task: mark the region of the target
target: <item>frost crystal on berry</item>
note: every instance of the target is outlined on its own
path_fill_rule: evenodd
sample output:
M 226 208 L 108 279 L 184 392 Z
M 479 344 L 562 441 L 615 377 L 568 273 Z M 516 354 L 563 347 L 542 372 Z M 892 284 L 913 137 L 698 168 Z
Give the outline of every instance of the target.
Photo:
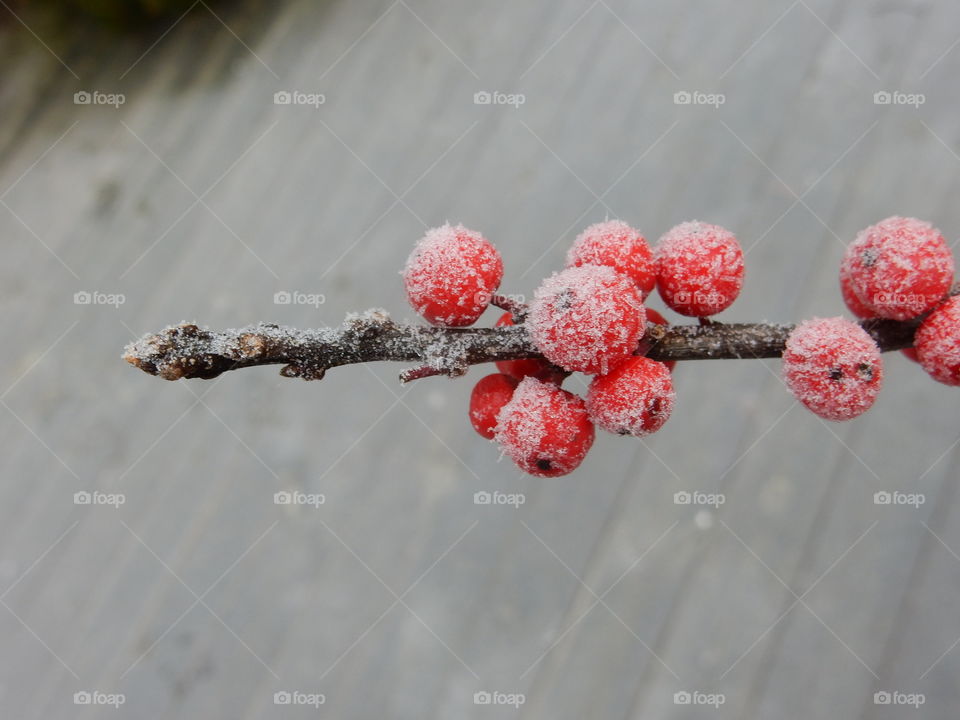
M 955 386 L 960 385 L 960 297 L 955 295 L 933 310 L 924 320 L 915 333 L 914 346 L 918 360 L 926 372 L 939 382 Z
M 907 320 L 918 316 L 936 306 L 949 290 L 954 274 L 954 263 L 949 247 L 939 231 L 929 223 L 917 219 L 893 216 L 861 231 L 847 249 L 841 264 L 841 288 L 845 282 L 858 300 L 876 316 L 898 320 Z
M 516 379 L 505 374 L 495 373 L 484 377 L 475 386 L 471 394 L 469 410 L 469 416 L 474 429 L 482 436 L 487 439 L 493 439 L 497 415 L 502 408 L 511 398 L 518 383 Z
M 592 445 L 595 435 L 594 427 L 589 419 L 583 399 L 551 383 L 528 376 L 521 381 L 510 400 L 498 413 L 495 437 L 503 452 L 513 460 L 519 468 L 530 474 L 541 477 L 554 477 L 570 473 L 579 466 Z
M 571 267 L 589 264 L 608 266 L 629 277 L 639 286 L 644 298 L 651 292 L 656 282 L 656 274 L 651 251 L 643 234 L 618 219 L 590 225 L 578 236 L 567 254 L 566 267 Z
M 836 421 L 851 419 L 870 409 L 882 386 L 882 360 L 879 347 L 866 331 L 858 325 L 841 317 L 824 319 L 816 318 L 802 322 L 789 334 L 783 354 L 783 376 L 788 388 L 798 400 L 814 413 L 825 419 Z
M 640 290 L 630 278 L 606 266 L 584 265 L 559 272 L 546 279 L 536 291 L 526 322 L 533 341 L 548 360 L 566 370 L 590 373 L 605 373 L 633 353 L 646 328 L 645 311 Z
M 590 417 L 597 425 L 611 433 L 641 437 L 657 431 L 665 424 L 671 414 L 675 397 L 669 369 L 663 363 L 643 357 L 631 357 L 606 375 L 597 376 L 591 383 L 586 400 L 587 409 Z
M 729 307 L 738 296 L 742 286 L 744 274 L 743 254 L 738 241 L 732 233 L 721 227 L 697 221 L 680 223 L 663 235 L 658 242 L 655 251 L 658 290 L 665 303 L 673 310 L 683 315 L 701 317 L 715 314 Z
M 405 287 L 411 305 L 430 323 L 438 326 L 455 327 L 471 325 L 477 320 L 489 304 L 492 294 L 499 286 L 503 273 L 502 259 L 493 245 L 480 234 L 461 225 L 446 225 L 429 230 L 417 244 L 409 257 L 402 273 Z

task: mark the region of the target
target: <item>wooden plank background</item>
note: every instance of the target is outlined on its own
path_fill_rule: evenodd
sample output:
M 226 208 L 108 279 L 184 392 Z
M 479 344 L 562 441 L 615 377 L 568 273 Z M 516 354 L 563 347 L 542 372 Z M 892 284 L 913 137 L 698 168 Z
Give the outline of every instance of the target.
M 957 7 L 947 1 L 832 3 L 825 0 L 500 2 L 247 0 L 211 7 L 200 1 L 182 18 L 132 38 L 22 21 L 0 8 L 0 212 L 2 317 L 0 539 L 0 716 L 7 718 L 305 717 L 315 710 L 275 704 L 275 692 L 323 693 L 322 716 L 341 718 L 954 717 L 960 694 L 960 515 L 954 509 L 958 463 L 958 399 L 896 353 L 887 358 L 885 390 L 871 414 L 845 425 L 824 424 L 791 401 L 772 361 L 688 363 L 677 370 L 678 405 L 666 429 L 646 441 L 601 436 L 581 471 L 550 481 L 523 477 L 469 429 L 465 411 L 471 383 L 433 379 L 400 388 L 394 366 L 344 368 L 309 386 L 258 368 L 207 382 L 165 384 L 120 362 L 120 348 L 138 334 L 186 319 L 221 328 L 263 320 L 306 326 L 338 323 L 344 313 L 378 305 L 409 319 L 397 272 L 424 227 L 452 219 L 480 229 L 498 244 L 506 262 L 505 292 L 530 294 L 583 225 L 622 216 L 654 239 L 675 223 L 695 217 L 729 226 L 748 249 L 746 287 L 727 319 L 785 321 L 843 311 L 835 278 L 843 247 L 861 227 L 893 213 L 930 218 L 953 240 L 960 236 Z M 281 489 L 324 494 L 320 508 L 275 505 Z M 524 493 L 520 507 L 475 505 L 475 491 Z M 123 506 L 77 506 L 74 492 L 123 493 Z M 919 507 L 875 505 L 879 490 L 924 494 Z M 81 691 L 124 694 L 121 708 L 75 705 Z M 274 104 L 278 90 L 324 94 L 320 107 Z M 77 91 L 125 94 L 120 107 L 73 104 Z M 674 503 L 683 490 L 724 494 L 717 509 Z M 475 692 L 523 694 L 521 707 L 475 705 Z M 322 293 L 323 305 L 275 305 L 274 292 Z M 879 90 L 923 94 L 920 106 L 874 104 Z M 921 694 L 921 709 L 876 703 L 877 692 Z M 523 94 L 522 106 L 474 104 L 481 91 Z M 724 94 L 722 106 L 675 104 L 682 91 Z M 681 692 L 723 695 L 719 708 L 676 704 Z M 124 295 L 120 306 L 74 304 L 82 291 Z

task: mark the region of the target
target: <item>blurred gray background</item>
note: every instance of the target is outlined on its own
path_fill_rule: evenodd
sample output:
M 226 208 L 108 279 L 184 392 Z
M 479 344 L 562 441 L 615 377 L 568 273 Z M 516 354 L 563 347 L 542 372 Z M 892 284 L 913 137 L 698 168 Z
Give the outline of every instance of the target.
M 623 2 L 252 1 L 193 4 L 186 13 L 131 36 L 75 25 L 52 32 L 0 2 L 0 209 L 2 326 L 0 408 L 0 715 L 4 718 L 747 718 L 953 718 L 960 696 L 960 514 L 955 507 L 960 423 L 956 391 L 935 383 L 897 352 L 887 356 L 885 389 L 872 412 L 846 425 L 825 424 L 792 400 L 779 381 L 777 361 L 689 362 L 676 369 L 677 410 L 662 432 L 643 441 L 603 435 L 577 473 L 552 481 L 525 477 L 471 430 L 465 410 L 473 381 L 435 378 L 400 387 L 395 365 L 353 366 L 306 385 L 262 367 L 207 381 L 168 383 L 140 373 L 119 359 L 127 341 L 182 320 L 229 328 L 261 320 L 304 326 L 338 324 L 346 312 L 379 306 L 412 321 L 397 271 L 426 226 L 459 220 L 492 238 L 505 258 L 504 292 L 528 294 L 556 268 L 579 229 L 607 217 L 623 217 L 654 240 L 676 222 L 696 218 L 732 228 L 748 253 L 745 291 L 721 320 L 782 322 L 844 312 L 835 277 L 843 248 L 859 229 L 893 213 L 929 218 L 952 240 L 959 236 L 958 6 L 944 1 Z M 75 492 L 122 493 L 123 505 L 75 505 Z M 322 293 L 322 305 L 276 305 L 275 292 Z M 480 491 L 524 494 L 520 506 L 474 504 Z M 274 504 L 275 492 L 323 494 L 318 506 Z M 723 505 L 676 503 L 676 492 L 722 493 Z M 323 104 L 275 104 L 276 92 L 323 94 Z M 913 504 L 877 504 L 877 492 L 921 493 Z M 523 95 L 512 104 L 475 102 L 482 92 Z

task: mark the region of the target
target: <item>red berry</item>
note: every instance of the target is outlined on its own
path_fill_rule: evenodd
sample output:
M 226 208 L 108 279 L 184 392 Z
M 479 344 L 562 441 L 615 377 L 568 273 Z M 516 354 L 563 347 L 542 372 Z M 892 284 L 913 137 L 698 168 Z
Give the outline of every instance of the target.
M 454 226 L 447 224 L 441 227 L 430 229 L 417 244 L 408 259 L 402 274 L 408 298 L 412 306 L 430 323 L 438 326 L 455 327 L 471 325 L 477 320 L 489 304 L 491 295 L 499 286 L 503 273 L 502 259 L 494 246 L 481 235 L 460 225 Z
M 648 327 L 653 324 L 669 326 L 669 322 L 663 317 L 663 315 L 654 309 L 646 307 L 646 323 Z M 663 363 L 671 372 L 674 370 L 677 361 L 666 361 Z
M 471 394 L 469 416 L 474 429 L 483 437 L 489 439 L 493 439 L 496 426 L 496 418 L 501 409 L 511 398 L 518 383 L 515 378 L 502 374 L 491 374 L 481 379 L 475 386 Z
M 510 401 L 503 407 L 498 416 L 495 437 L 501 448 L 521 469 L 532 475 L 542 477 L 554 477 L 568 474 L 578 467 L 594 442 L 595 430 L 587 414 L 584 402 L 581 398 L 548 382 L 544 382 L 528 376 L 519 383 Z
M 555 381 L 556 377 L 552 365 L 543 359 L 537 358 L 524 358 L 524 359 L 501 361 L 495 362 L 498 370 L 519 380 L 527 376 L 533 376 L 545 380 L 549 378 Z M 507 312 L 496 322 L 495 327 L 514 326 L 512 313 Z
M 526 322 L 532 339 L 546 359 L 570 372 L 601 373 L 606 372 L 633 353 L 645 330 L 645 312 L 640 290 L 632 280 L 609 267 L 593 265 L 585 265 L 561 271 L 544 280 L 535 293 Z
M 741 289 L 744 275 L 743 253 L 735 236 L 725 228 L 696 221 L 679 224 L 661 237 L 655 250 L 658 277 L 657 286 L 661 296 L 670 308 L 683 315 L 701 317 L 715 314 L 729 307 L 737 297 Z
M 930 313 L 923 321 L 915 334 L 914 345 L 919 361 L 924 369 L 937 381 L 954 386 L 960 385 L 960 297 L 954 296 L 944 302 Z
M 591 421 L 611 433 L 640 437 L 658 431 L 668 419 L 671 413 L 675 397 L 669 370 L 665 364 L 643 357 L 632 357 L 620 364 L 609 373 L 595 377 L 588 390 L 586 405 Z
M 789 335 L 783 355 L 783 375 L 789 389 L 798 400 L 820 417 L 836 421 L 851 419 L 870 409 L 882 386 L 882 361 L 879 348 L 871 336 L 857 324 L 841 317 L 825 319 L 816 318 L 802 322 Z
M 938 230 L 928 223 L 914 218 L 895 217 L 886 219 L 861 231 L 847 249 L 841 264 L 841 283 L 846 282 L 857 299 L 876 316 L 899 320 L 908 320 L 929 311 L 939 303 L 949 290 L 954 274 L 954 262 L 948 245 Z
M 840 287 L 843 300 L 850 312 L 859 319 L 866 319 L 876 317 L 875 313 L 857 297 L 851 286 L 849 276 L 845 273 L 841 272 L 840 279 Z
M 643 235 L 622 221 L 612 220 L 589 226 L 578 236 L 567 254 L 567 268 L 589 264 L 608 266 L 629 277 L 639 286 L 644 298 L 651 292 L 656 283 L 656 274 L 651 251 Z

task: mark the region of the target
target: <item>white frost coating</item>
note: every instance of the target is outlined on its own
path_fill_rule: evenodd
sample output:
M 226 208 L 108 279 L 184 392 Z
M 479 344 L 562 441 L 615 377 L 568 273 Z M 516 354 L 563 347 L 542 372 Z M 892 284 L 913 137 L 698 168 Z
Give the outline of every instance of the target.
M 588 226 L 577 238 L 567 253 L 566 263 L 567 267 L 590 264 L 605 265 L 629 276 L 639 285 L 644 297 L 653 289 L 656 277 L 651 251 L 643 235 L 625 222 L 618 220 L 610 220 Z
M 542 420 L 543 414 L 542 410 L 550 406 L 552 394 L 556 391 L 551 390 L 552 385 L 538 380 L 531 376 L 526 376 L 517 386 L 510 401 L 503 406 L 497 415 L 495 437 L 503 452 L 512 458 L 523 458 L 536 454 L 548 430 Z M 509 425 L 509 432 L 503 431 Z
M 503 452 L 526 471 L 536 473 L 536 463 L 543 461 L 548 465 L 539 469 L 564 474 L 576 468 L 592 443 L 592 431 L 582 399 L 557 387 L 552 383 L 541 381 L 528 375 L 519 383 L 510 400 L 500 410 L 496 419 L 495 439 Z M 590 436 L 585 444 L 573 442 L 578 435 L 582 437 Z
M 586 404 L 590 417 L 598 426 L 611 433 L 643 437 L 659 430 L 669 418 L 675 401 L 675 394 L 669 369 L 662 363 L 644 358 L 632 358 L 616 368 L 609 376 L 596 378 L 591 385 L 586 400 Z
M 646 317 L 640 291 L 631 279 L 606 266 L 582 265 L 555 273 L 545 280 L 535 292 L 526 323 L 530 335 L 540 351 L 548 360 L 567 370 L 604 373 L 633 352 L 646 327 Z
M 435 324 L 446 326 L 461 326 L 473 323 L 488 305 L 491 293 L 497 289 L 503 270 L 502 259 L 494 247 L 479 233 L 468 229 L 460 224 L 452 226 L 448 223 L 442 226 L 430 229 L 416 245 L 407 260 L 402 274 L 410 304 L 422 315 Z
M 918 329 L 915 336 L 915 347 L 918 359 L 925 371 L 938 381 L 950 385 L 960 385 L 960 297 L 952 297 L 932 312 L 923 322 Z
M 743 257 L 739 243 L 734 235 L 722 227 L 694 220 L 681 223 L 671 229 L 660 238 L 653 253 L 658 270 L 658 286 L 666 302 L 679 311 L 678 307 L 695 305 L 713 314 L 729 307 L 739 294 L 743 281 Z
M 788 388 L 801 403 L 823 418 L 836 421 L 847 420 L 860 415 L 872 406 L 882 386 L 882 357 L 878 346 L 871 336 L 858 325 L 841 317 L 829 318 L 813 318 L 798 325 L 788 337 L 783 356 L 783 375 Z
M 915 218 L 892 216 L 862 230 L 848 247 L 841 263 L 841 275 L 847 282 L 850 290 L 859 302 L 878 316 L 901 320 L 907 320 L 922 314 L 936 305 L 949 289 L 954 273 L 954 262 L 949 248 L 939 230 L 929 223 Z

